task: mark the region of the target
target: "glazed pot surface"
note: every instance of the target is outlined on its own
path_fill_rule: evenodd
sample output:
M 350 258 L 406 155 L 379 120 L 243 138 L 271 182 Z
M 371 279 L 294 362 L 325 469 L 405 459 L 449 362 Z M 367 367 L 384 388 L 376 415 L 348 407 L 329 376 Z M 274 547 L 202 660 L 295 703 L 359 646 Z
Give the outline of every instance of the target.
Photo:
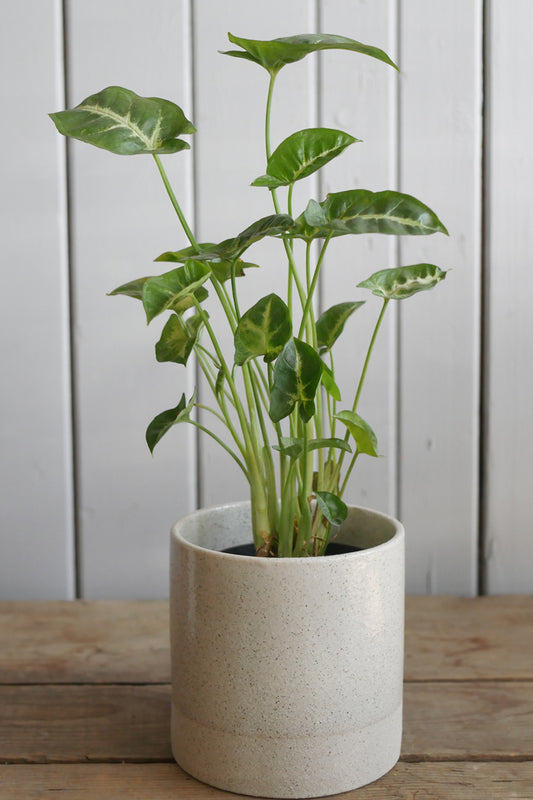
M 171 567 L 172 742 L 175 758 L 185 771 L 207 783 L 234 792 L 269 797 L 310 797 L 344 792 L 373 781 L 393 767 L 399 757 L 401 738 L 403 666 L 404 532 L 400 523 L 384 514 L 352 507 L 337 540 L 366 549 L 349 554 L 299 559 L 266 559 L 219 552 L 248 538 L 242 531 L 250 529 L 249 503 L 198 511 L 177 523 L 172 530 Z

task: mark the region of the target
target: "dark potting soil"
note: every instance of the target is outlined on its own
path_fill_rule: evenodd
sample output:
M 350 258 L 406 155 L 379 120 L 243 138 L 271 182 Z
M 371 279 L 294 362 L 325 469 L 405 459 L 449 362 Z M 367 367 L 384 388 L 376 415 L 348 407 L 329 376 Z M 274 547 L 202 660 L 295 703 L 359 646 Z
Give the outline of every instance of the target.
M 365 548 L 334 542 L 330 542 L 327 546 L 325 554 L 326 556 L 357 552 Z M 238 545 L 225 549 L 221 552 L 239 555 L 251 556 L 255 556 L 255 548 L 252 542 L 247 544 Z

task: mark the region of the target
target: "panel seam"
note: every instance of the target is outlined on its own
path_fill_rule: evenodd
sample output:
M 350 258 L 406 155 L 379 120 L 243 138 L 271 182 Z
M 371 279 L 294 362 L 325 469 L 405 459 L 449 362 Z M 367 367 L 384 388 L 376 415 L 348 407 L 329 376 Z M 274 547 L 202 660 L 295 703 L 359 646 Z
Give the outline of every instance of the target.
M 64 171 L 65 223 L 64 242 L 66 263 L 67 305 L 66 309 L 68 332 L 69 383 L 70 395 L 69 411 L 70 417 L 70 456 L 72 508 L 71 512 L 72 536 L 72 556 L 74 576 L 73 587 L 75 600 L 83 597 L 81 570 L 81 544 L 80 537 L 79 484 L 77 414 L 78 409 L 77 398 L 76 366 L 74 325 L 75 311 L 72 226 L 73 226 L 71 202 L 71 144 L 67 138 L 64 143 Z M 62 76 L 61 92 L 64 108 L 68 107 L 69 97 L 68 62 L 68 0 L 59 0 L 59 13 L 61 18 Z
M 481 180 L 480 216 L 481 232 L 480 273 L 479 288 L 480 292 L 479 321 L 479 352 L 478 455 L 478 484 L 477 593 L 481 596 L 488 593 L 487 566 L 485 557 L 487 518 L 487 465 L 488 443 L 487 439 L 489 406 L 488 397 L 488 361 L 490 345 L 489 336 L 489 271 L 490 251 L 489 234 L 490 194 L 489 144 L 490 140 L 489 98 L 490 80 L 488 55 L 491 17 L 489 0 L 482 0 L 481 15 L 482 32 L 481 55 Z

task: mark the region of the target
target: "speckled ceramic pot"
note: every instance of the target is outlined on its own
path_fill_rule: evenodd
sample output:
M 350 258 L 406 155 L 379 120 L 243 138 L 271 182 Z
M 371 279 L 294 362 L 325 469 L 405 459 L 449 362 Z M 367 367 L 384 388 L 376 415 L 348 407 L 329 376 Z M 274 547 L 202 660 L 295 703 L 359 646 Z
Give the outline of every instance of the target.
M 172 747 L 175 758 L 185 771 L 202 781 L 232 792 L 266 797 L 297 798 L 321 796 L 348 791 L 377 779 L 393 767 L 400 754 L 402 715 L 404 584 L 404 531 L 402 525 L 391 517 L 353 506 L 337 540 L 367 548 L 350 554 L 304 559 L 268 559 L 228 554 L 219 551 L 251 539 L 249 503 L 242 503 L 194 512 L 177 523 L 171 533 L 171 558 Z

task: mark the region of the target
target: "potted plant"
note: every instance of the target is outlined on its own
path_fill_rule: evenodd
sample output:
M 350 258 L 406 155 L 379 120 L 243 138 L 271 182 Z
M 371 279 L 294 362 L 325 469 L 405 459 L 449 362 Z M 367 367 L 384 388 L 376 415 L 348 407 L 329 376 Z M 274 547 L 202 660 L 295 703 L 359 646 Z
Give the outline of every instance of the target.
M 155 260 L 172 265 L 159 275 L 135 279 L 110 292 L 141 300 L 148 323 L 163 314 L 166 320 L 156 347 L 156 360 L 185 366 L 193 353 L 210 391 L 210 401 L 183 396 L 149 423 L 145 436 L 151 452 L 175 424 L 191 423 L 217 442 L 243 471 L 250 488 L 250 501 L 197 511 L 175 524 L 171 534 L 172 743 L 177 761 L 195 777 L 233 792 L 276 797 L 306 797 L 343 792 L 377 779 L 394 765 L 400 753 L 403 662 L 403 528 L 398 521 L 376 511 L 347 506 L 343 497 L 358 456 L 378 457 L 377 436 L 357 411 L 374 345 L 388 304 L 433 287 L 446 276 L 438 266 L 425 263 L 380 270 L 357 284 L 381 299 L 363 367 L 350 400 L 342 399 L 336 382 L 335 343 L 363 301 L 351 298 L 315 316 L 315 296 L 319 278 L 337 237 L 356 234 L 425 235 L 447 231 L 433 211 L 414 197 L 398 192 L 343 189 L 293 212 L 293 187 L 358 141 L 350 133 L 326 127 L 299 130 L 273 146 L 270 140 L 270 114 L 276 78 L 283 67 L 319 50 L 341 49 L 366 55 L 395 68 L 384 51 L 342 36 L 302 35 L 265 41 L 228 37 L 239 48 L 226 53 L 262 66 L 269 75 L 265 120 L 266 169 L 252 184 L 270 194 L 273 211 L 220 243 L 198 242 L 171 187 L 160 156 L 189 148 L 182 136 L 196 131 L 179 106 L 159 98 L 144 98 L 114 85 L 51 117 L 61 133 L 118 154 L 152 154 L 187 241 Z M 257 265 L 244 260 L 253 244 L 266 237 L 278 238 L 287 266 L 285 286 L 242 309 L 238 282 Z M 209 312 L 216 302 L 232 339 L 231 353 L 223 348 L 224 337 Z

